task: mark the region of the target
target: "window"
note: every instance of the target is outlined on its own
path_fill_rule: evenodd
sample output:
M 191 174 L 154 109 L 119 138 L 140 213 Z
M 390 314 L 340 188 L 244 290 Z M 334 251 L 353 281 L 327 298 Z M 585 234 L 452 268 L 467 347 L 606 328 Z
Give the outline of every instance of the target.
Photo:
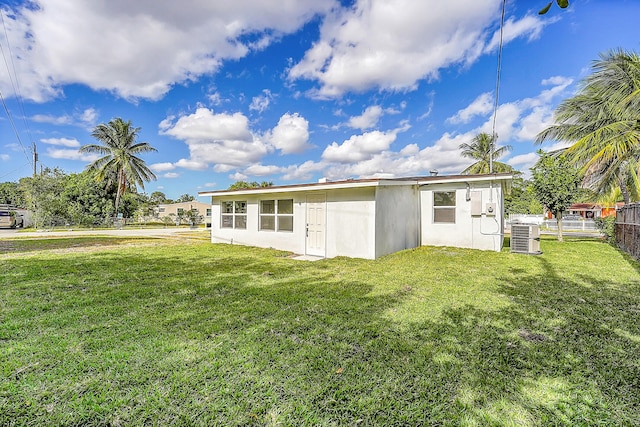
M 246 223 L 247 201 L 223 201 L 221 204 L 221 228 L 225 228 L 246 229 Z
M 264 200 L 260 201 L 260 218 L 259 222 L 260 230 L 285 231 L 293 231 L 293 199 L 284 199 L 282 200 Z
M 434 205 L 433 220 L 434 223 L 455 223 L 455 203 L 456 191 L 449 191 L 447 192 L 433 192 L 433 207 Z
M 177 215 L 180 216 L 184 215 L 184 209 L 182 208 L 177 208 Z
M 206 217 L 211 217 L 211 212 L 212 212 L 211 208 L 207 208 L 206 211 Z

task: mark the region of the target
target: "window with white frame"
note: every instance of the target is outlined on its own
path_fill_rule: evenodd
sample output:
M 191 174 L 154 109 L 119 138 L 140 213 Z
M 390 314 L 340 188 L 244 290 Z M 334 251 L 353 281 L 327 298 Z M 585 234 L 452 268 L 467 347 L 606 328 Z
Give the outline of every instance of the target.
M 221 201 L 221 228 L 246 229 L 247 205 L 247 201 Z
M 433 223 L 455 223 L 456 199 L 456 191 L 433 191 Z
M 260 230 L 283 231 L 293 231 L 293 199 L 282 199 L 280 200 L 260 200 L 259 224 Z

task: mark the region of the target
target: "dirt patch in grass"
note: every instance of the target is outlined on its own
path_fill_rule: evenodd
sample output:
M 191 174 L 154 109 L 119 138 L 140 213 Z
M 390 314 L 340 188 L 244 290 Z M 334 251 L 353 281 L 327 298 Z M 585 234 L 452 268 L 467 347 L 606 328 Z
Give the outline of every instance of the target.
M 525 340 L 525 341 L 534 342 L 543 342 L 547 340 L 548 339 L 545 335 L 537 333 L 534 333 L 530 331 L 525 329 L 521 329 L 519 332 L 519 336 Z

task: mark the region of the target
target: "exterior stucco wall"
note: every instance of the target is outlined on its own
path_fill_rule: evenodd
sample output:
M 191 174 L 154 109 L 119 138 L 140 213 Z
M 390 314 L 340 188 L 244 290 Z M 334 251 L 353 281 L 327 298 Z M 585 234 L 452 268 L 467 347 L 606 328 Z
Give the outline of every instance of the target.
M 271 248 L 299 253 L 304 253 L 305 235 L 305 213 L 306 199 L 304 194 L 296 193 L 269 194 L 236 196 L 221 196 L 212 198 L 212 214 L 211 239 L 213 243 L 229 243 Z M 259 229 L 259 200 L 293 199 L 293 231 L 275 231 Z M 221 228 L 221 205 L 222 201 L 247 201 L 247 225 L 246 229 Z
M 375 258 L 375 190 L 371 187 L 356 188 L 327 191 L 327 227 L 326 231 L 327 237 L 326 257 L 345 256 L 371 259 Z
M 502 249 L 504 235 L 503 222 L 504 195 L 500 183 L 478 182 L 470 182 L 468 191 L 465 183 L 447 183 L 427 185 L 422 186 L 420 191 L 421 219 L 421 245 L 449 246 L 498 251 Z M 456 191 L 456 202 L 455 223 L 434 223 L 433 216 L 433 191 Z M 472 216 L 472 201 L 467 199 L 473 192 L 476 197 L 479 192 L 481 213 Z M 496 204 L 496 216 L 491 216 L 487 211 L 487 205 L 490 201 Z
M 419 204 L 419 189 L 414 185 L 392 186 L 381 186 L 376 188 L 375 257 L 379 257 L 390 253 L 419 246 L 420 215 Z
M 325 257 L 345 256 L 375 259 L 375 193 L 373 188 L 351 188 L 337 190 L 233 196 L 216 196 L 212 198 L 212 216 L 211 237 L 212 243 L 232 243 L 284 250 L 299 254 L 306 254 L 306 201 L 308 196 L 322 195 L 326 197 Z M 293 232 L 269 231 L 259 230 L 259 200 L 272 200 L 274 199 L 293 199 L 294 204 Z M 247 229 L 239 229 L 221 228 L 221 201 L 247 201 Z

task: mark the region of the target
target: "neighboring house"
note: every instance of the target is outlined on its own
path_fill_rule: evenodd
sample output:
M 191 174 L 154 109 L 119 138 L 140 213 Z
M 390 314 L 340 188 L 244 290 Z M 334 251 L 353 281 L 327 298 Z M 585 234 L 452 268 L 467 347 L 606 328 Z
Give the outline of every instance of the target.
M 372 259 L 401 250 L 424 245 L 452 246 L 500 251 L 503 243 L 504 191 L 511 184 L 512 174 L 494 174 L 490 175 L 438 176 L 409 178 L 349 180 L 274 187 L 200 192 L 199 196 L 210 196 L 212 217 L 211 234 L 212 241 L 275 248 L 301 254 L 323 257 L 347 256 Z
M 194 201 L 190 201 L 188 202 L 183 202 L 168 204 L 159 204 L 154 210 L 154 216 L 157 218 L 161 218 L 168 216 L 175 218 L 182 216 L 188 211 L 192 210 L 201 216 L 207 227 L 211 226 L 211 204 Z
M 577 203 L 570 206 L 567 210 L 570 215 L 579 215 L 583 218 L 588 219 L 611 216 L 616 216 L 616 208 L 624 205 L 624 203 L 617 203 L 616 205 L 612 206 L 605 205 L 593 203 Z
M 621 207 L 625 204 L 621 202 L 612 206 L 608 205 L 593 203 L 576 203 L 567 208 L 565 215 L 572 217 L 579 217 L 586 219 L 602 218 L 616 215 L 616 209 Z M 553 215 L 548 210 L 545 214 L 546 219 L 554 219 Z

